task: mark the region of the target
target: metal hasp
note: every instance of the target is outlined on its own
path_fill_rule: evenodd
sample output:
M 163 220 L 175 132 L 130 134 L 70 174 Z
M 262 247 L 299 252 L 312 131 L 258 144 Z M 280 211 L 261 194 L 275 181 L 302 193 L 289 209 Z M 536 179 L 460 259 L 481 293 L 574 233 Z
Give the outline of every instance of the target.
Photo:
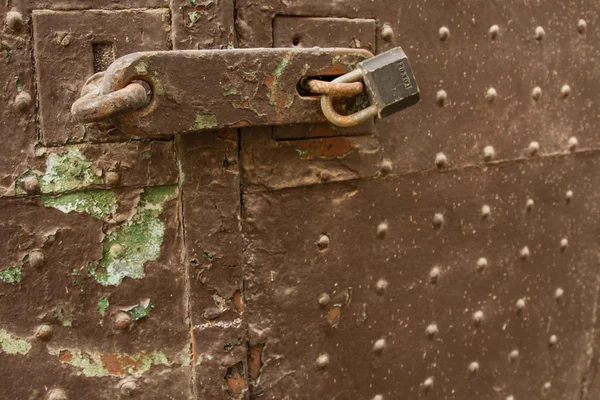
M 319 107 L 320 96 L 303 96 L 298 91 L 299 82 L 306 78 L 343 75 L 355 69 L 359 63 L 373 56 L 369 51 L 358 49 L 324 49 L 320 48 L 300 49 L 260 49 L 165 51 L 132 53 L 116 60 L 105 72 L 98 97 L 77 100 L 71 111 L 82 122 L 96 121 L 98 116 L 106 115 L 106 109 L 113 113 L 108 119 L 117 129 L 129 134 L 144 136 L 169 135 L 234 127 L 324 122 L 325 118 Z M 148 103 L 140 95 L 140 100 L 122 101 L 117 105 L 109 96 L 116 92 L 129 96 L 131 91 L 123 92 L 128 85 L 140 83 L 145 82 L 150 87 L 151 97 Z M 94 112 L 94 104 L 103 110 Z
M 406 55 L 400 46 L 392 49 L 360 63 L 357 69 L 333 80 L 333 83 L 349 83 L 364 80 L 371 105 L 368 107 L 348 116 L 341 115 L 334 109 L 332 96 L 322 96 L 322 109 L 324 114 L 331 123 L 344 127 L 354 126 L 372 117 L 384 118 L 418 103 L 420 96 L 419 88 Z
M 416 103 L 419 99 L 418 87 L 404 53 L 399 47 L 375 57 L 368 51 L 353 49 L 313 49 L 267 49 L 192 51 L 167 51 L 134 53 L 116 60 L 106 72 L 92 76 L 82 91 L 82 97 L 73 104 L 72 112 L 77 119 L 83 122 L 110 120 L 115 127 L 126 133 L 143 136 L 169 135 L 234 127 L 324 122 L 326 118 L 337 126 L 352 126 L 375 116 L 382 118 Z M 372 105 L 348 116 L 342 116 L 334 109 L 333 98 L 353 97 L 362 93 L 363 85 L 360 79 L 364 79 Z M 311 93 L 307 95 L 299 94 L 298 87 L 305 78 L 334 76 L 343 75 L 331 82 L 308 79 L 307 84 Z M 318 106 L 321 93 L 323 97 L 321 113 Z M 93 84 L 96 90 L 86 87 Z

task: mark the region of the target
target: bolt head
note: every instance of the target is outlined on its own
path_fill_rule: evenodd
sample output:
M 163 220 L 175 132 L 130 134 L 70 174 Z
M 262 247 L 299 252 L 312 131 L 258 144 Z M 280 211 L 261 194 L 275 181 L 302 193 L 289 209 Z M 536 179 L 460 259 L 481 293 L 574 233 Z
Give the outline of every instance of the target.
M 432 221 L 432 223 L 435 229 L 437 229 L 441 228 L 444 223 L 444 215 L 441 213 L 436 213 L 433 218 Z
M 325 235 L 321 235 L 317 243 L 317 246 L 320 251 L 324 251 L 325 250 L 329 247 L 330 243 L 330 239 L 329 236 L 324 234 Z
M 523 260 L 527 259 L 530 255 L 530 252 L 528 246 L 524 246 L 521 250 L 520 253 L 520 258 Z
M 325 307 L 329 304 L 331 300 L 330 296 L 326 293 L 322 293 L 319 297 L 318 300 L 318 302 L 321 307 Z
M 116 186 L 118 183 L 120 179 L 120 174 L 115 171 L 107 171 L 104 178 L 106 184 L 110 186 Z
M 478 259 L 477 264 L 477 269 L 480 273 L 481 272 L 487 268 L 488 264 L 488 262 L 486 258 L 482 257 Z
M 583 19 L 579 19 L 577 25 L 577 29 L 580 34 L 582 34 L 585 32 L 587 25 L 586 21 Z
M 489 30 L 489 35 L 492 40 L 494 40 L 498 37 L 499 33 L 499 26 L 497 25 L 492 25 Z
M 441 41 L 445 41 L 449 38 L 450 34 L 450 30 L 446 26 L 442 26 L 439 30 L 438 35 L 439 33 L 439 38 Z
M 568 147 L 569 151 L 574 152 L 576 149 L 578 145 L 578 139 L 575 137 L 571 137 L 568 141 Z
M 483 153 L 484 161 L 488 162 L 493 160 L 495 156 L 495 150 L 493 146 L 486 146 L 483 151 Z
M 393 168 L 393 165 L 391 161 L 386 159 L 384 159 L 381 164 L 380 166 L 380 170 L 382 174 L 386 175 L 392 172 Z
M 320 172 L 319 170 L 318 176 L 321 181 L 326 182 L 330 180 L 331 180 L 332 176 L 330 171 L 326 170 L 321 170 Z
M 39 181 L 37 176 L 33 175 L 25 177 L 21 182 L 20 185 L 23 190 L 29 194 L 35 194 L 39 193 L 40 189 L 40 186 Z
M 319 355 L 316 361 L 317 367 L 322 370 L 328 368 L 328 367 L 330 364 L 330 358 L 328 354 L 324 353 L 324 354 Z
M 35 250 L 30 253 L 29 254 L 28 262 L 31 267 L 36 268 L 41 268 L 44 264 L 45 260 L 45 256 L 43 252 L 39 250 Z
M 389 229 L 389 227 L 387 223 L 383 222 L 379 224 L 377 228 L 377 237 L 380 238 L 385 238 Z
M 558 340 L 556 335 L 551 335 L 549 339 L 549 344 L 550 346 L 554 346 L 556 345 Z
M 114 258 L 121 258 L 124 254 L 124 250 L 123 246 L 117 243 L 115 244 L 114 244 L 110 247 L 109 252 L 110 256 Z
M 376 290 L 377 293 L 381 295 L 382 294 L 385 292 L 388 286 L 388 281 L 384 279 L 379 279 L 375 286 Z
M 535 204 L 533 199 L 528 199 L 526 203 L 526 210 L 529 212 L 533 209 L 534 205 Z
M 131 378 L 127 378 L 118 383 L 118 387 L 121 394 L 127 396 L 131 396 L 135 394 L 137 387 L 137 382 L 135 379 Z
M 391 41 L 393 38 L 394 33 L 392 28 L 391 27 L 388 23 L 385 23 L 381 31 L 381 37 L 387 42 Z
M 376 341 L 373 346 L 373 352 L 380 354 L 382 353 L 385 348 L 387 344 L 385 339 L 381 338 Z
M 442 169 L 446 167 L 447 167 L 447 162 L 448 164 L 447 158 L 445 154 L 441 152 L 440 152 L 436 154 L 435 161 L 435 165 L 436 165 L 438 169 Z
M 488 205 L 483 205 L 481 211 L 481 215 L 483 219 L 486 219 L 490 217 L 491 213 L 491 207 Z
M 522 299 L 517 300 L 516 305 L 517 311 L 521 311 L 525 308 L 526 304 L 526 300 L 524 298 L 520 298 Z
M 469 364 L 468 369 L 470 373 L 475 374 L 479 371 L 480 365 L 479 367 L 479 363 L 474 361 Z
M 21 13 L 13 9 L 6 14 L 6 24 L 10 30 L 16 32 L 20 31 L 24 24 L 23 17 Z
M 423 388 L 427 390 L 433 387 L 434 381 L 433 377 L 428 377 L 423 383 Z
M 437 283 L 439 279 L 441 273 L 440 268 L 436 266 L 437 267 L 433 267 L 429 274 L 429 279 L 431 283 Z
M 439 90 L 436 95 L 436 102 L 439 106 L 443 106 L 446 103 L 447 99 L 447 92 L 444 90 Z
M 436 324 L 435 323 L 431 323 L 433 324 L 428 325 L 425 331 L 426 335 L 431 339 L 436 335 L 438 334 L 439 330 Z
M 571 87 L 567 84 L 566 84 L 561 87 L 561 94 L 563 98 L 564 98 L 568 97 L 571 93 Z
M 489 88 L 486 93 L 486 98 L 489 102 L 493 102 L 496 98 L 497 97 L 497 93 L 496 89 L 492 87 L 493 88 Z
M 542 94 L 542 89 L 539 87 L 534 87 L 531 95 L 534 100 L 538 100 L 541 98 Z
M 537 141 L 533 141 L 529 144 L 528 148 L 529 154 L 532 156 L 536 155 L 538 153 L 540 146 L 538 142 Z
M 120 312 L 116 315 L 115 320 L 115 325 L 118 329 L 125 330 L 129 328 L 132 324 L 133 319 L 132 318 L 128 313 L 124 312 Z
M 535 36 L 536 40 L 540 41 L 544 38 L 545 34 L 543 27 L 539 26 L 535 28 Z
M 48 324 L 43 324 L 37 328 L 36 335 L 36 337 L 42 340 L 48 340 L 51 338 L 52 334 L 52 326 Z
M 17 109 L 21 112 L 26 112 L 31 106 L 33 101 L 31 96 L 28 92 L 24 91 L 19 92 L 15 97 L 14 104 Z
M 51 389 L 53 390 L 49 391 L 47 395 L 45 400 L 68 400 L 68 398 L 64 390 L 60 389 Z
M 472 316 L 473 322 L 477 325 L 479 325 L 483 320 L 484 316 L 483 311 L 479 310 L 475 312 L 474 312 Z
M 516 349 L 514 350 L 512 350 L 509 354 L 509 359 L 512 363 L 513 362 L 518 359 L 519 355 L 519 351 Z

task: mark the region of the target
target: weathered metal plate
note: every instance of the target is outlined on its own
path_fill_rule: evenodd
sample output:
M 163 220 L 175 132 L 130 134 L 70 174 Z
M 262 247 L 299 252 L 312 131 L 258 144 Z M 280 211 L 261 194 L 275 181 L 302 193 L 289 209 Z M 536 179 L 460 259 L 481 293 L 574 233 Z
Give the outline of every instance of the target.
M 58 145 L 90 139 L 85 125 L 75 122 L 70 112 L 72 103 L 80 97 L 80 92 L 85 82 L 98 68 L 106 67 L 115 58 L 137 51 L 152 50 L 165 50 L 170 48 L 170 18 L 168 10 L 151 10 L 97 11 L 33 11 L 33 21 L 35 48 L 35 59 L 37 74 L 37 85 L 40 92 L 39 107 L 40 116 L 39 123 L 43 142 L 48 145 Z M 123 136 L 110 136 L 99 139 L 105 141 L 118 139 L 122 140 Z M 94 54 L 94 44 L 98 45 L 96 50 Z
M 136 135 L 167 135 L 211 129 L 261 125 L 273 125 L 303 122 L 317 122 L 325 120 L 317 97 L 300 97 L 296 88 L 299 81 L 305 76 L 341 75 L 352 70 L 357 63 L 372 56 L 369 52 L 363 50 L 343 49 L 257 49 L 221 51 L 217 50 L 137 53 L 121 58 L 111 65 L 104 78 L 103 94 L 121 89 L 133 80 L 140 79 L 149 83 L 153 91 L 152 101 L 147 106 L 138 110 L 114 116 L 110 121 L 121 131 Z M 193 78 L 179 71 L 194 71 Z
M 374 398 L 379 394 L 385 399 L 421 397 L 454 399 L 533 398 L 579 398 L 582 374 L 588 367 L 598 291 L 596 222 L 600 211 L 596 171 L 600 165 L 596 154 L 582 154 L 575 157 L 555 157 L 537 161 L 506 164 L 484 170 L 477 168 L 441 173 L 436 172 L 244 195 L 244 230 L 247 242 L 245 271 L 248 327 L 250 344 L 264 344 L 259 386 L 253 393 L 268 398 Z M 528 212 L 528 199 L 534 202 Z M 521 298 L 525 307 L 519 312 Z
M 206 0 L 202 1 L 178 0 L 171 0 L 170 5 L 172 16 L 173 49 L 222 49 L 235 47 L 235 36 L 233 16 L 234 12 L 234 1 L 218 1 Z

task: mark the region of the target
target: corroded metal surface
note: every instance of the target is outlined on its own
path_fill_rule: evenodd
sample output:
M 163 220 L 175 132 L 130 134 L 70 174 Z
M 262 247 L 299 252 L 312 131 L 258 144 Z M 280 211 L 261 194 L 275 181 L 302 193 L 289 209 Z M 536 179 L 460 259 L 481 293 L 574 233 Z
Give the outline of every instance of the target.
M 2 65 L 0 179 L 0 373 L 3 398 L 298 399 L 595 399 L 599 396 L 598 295 L 598 117 L 597 109 L 598 3 L 590 0 L 529 2 L 440 1 L 436 2 L 302 1 L 61 1 L 33 0 L 0 4 Z M 296 46 L 366 47 L 375 54 L 402 45 L 418 78 L 423 100 L 418 106 L 377 124 L 374 136 L 332 137 L 320 124 L 273 133 L 273 129 L 255 128 L 129 142 L 130 136 L 100 126 L 75 124 L 64 118 L 87 77 L 107 66 L 114 57 L 141 50 L 293 46 L 296 31 L 303 34 Z M 321 23 L 322 33 L 306 28 Z M 356 32 L 346 27 L 357 18 Z

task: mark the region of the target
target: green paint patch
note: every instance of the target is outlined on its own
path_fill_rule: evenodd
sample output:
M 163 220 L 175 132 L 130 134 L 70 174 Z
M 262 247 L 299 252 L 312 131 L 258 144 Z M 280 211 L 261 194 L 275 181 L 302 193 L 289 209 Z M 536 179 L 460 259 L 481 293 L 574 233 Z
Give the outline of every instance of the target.
M 148 150 L 144 150 L 146 151 L 142 151 L 141 155 L 142 159 L 146 160 L 151 158 L 152 156 L 152 152 Z
M 188 25 L 187 23 L 188 28 L 191 28 L 200 18 L 203 15 L 202 12 L 198 11 L 188 12 Z
M 118 201 L 114 192 L 107 190 L 90 190 L 63 194 L 55 196 L 41 195 L 42 203 L 47 207 L 53 207 L 65 213 L 69 213 L 74 211 L 87 213 L 99 219 L 103 219 L 115 213 L 118 207 Z
M 161 365 L 170 366 L 171 364 L 165 354 L 160 351 L 154 351 L 150 353 L 141 352 L 133 355 L 126 354 L 112 353 L 85 352 L 80 350 L 70 349 L 63 349 L 58 354 L 59 361 L 65 364 L 69 364 L 79 369 L 78 374 L 90 377 L 122 376 L 136 374 L 142 374 L 148 371 L 155 365 Z
M 76 190 L 103 183 L 102 177 L 95 174 L 92 168 L 92 162 L 85 157 L 77 147 L 72 147 L 63 153 L 53 153 L 48 155 L 46 166 L 46 171 L 40 180 L 40 188 L 42 193 L 59 193 Z
M 137 73 L 142 75 L 146 75 L 148 72 L 149 63 L 148 63 L 147 59 L 142 59 L 134 67 Z
M 7 268 L 3 270 L 0 270 L 0 281 L 11 284 L 19 283 L 21 280 L 21 275 L 22 267 L 20 266 L 15 266 L 13 267 Z
M 128 314 L 129 313 L 134 320 L 138 320 L 145 317 L 149 315 L 150 311 L 154 308 L 154 304 L 152 303 L 150 299 L 146 299 L 139 304 L 135 306 L 125 310 Z
M 217 126 L 217 118 L 215 114 L 197 114 L 192 130 L 200 130 L 209 129 L 213 128 Z
M 225 96 L 234 95 L 238 94 L 238 91 L 236 87 L 234 86 L 231 87 L 226 89 L 224 89 L 223 94 Z
M 274 70 L 272 76 L 272 81 L 269 86 L 270 90 L 268 96 L 270 104 L 278 109 L 280 108 L 281 101 L 280 98 L 283 93 L 281 91 L 281 78 L 284 73 L 286 68 L 290 61 L 293 53 L 288 53 L 283 57 Z M 289 108 L 293 102 L 293 96 L 288 95 L 286 100 L 284 98 L 284 105 Z
M 107 297 L 102 297 L 104 298 L 100 298 L 97 303 L 97 309 L 98 313 L 102 316 L 104 316 L 107 309 L 109 305 L 109 301 Z
M 3 50 L 5 51 L 5 60 L 7 64 L 10 62 L 12 55 L 12 50 L 10 46 L 3 42 L 0 42 L 0 51 Z
M 89 264 L 88 269 L 89 274 L 95 278 L 97 282 L 105 286 L 120 284 L 125 277 L 140 279 L 145 277 L 144 266 L 145 262 L 155 260 L 159 257 L 164 235 L 164 223 L 159 219 L 163 209 L 164 203 L 177 195 L 177 185 L 154 187 L 146 188 L 140 196 L 136 214 L 128 221 L 103 238 L 103 258 L 96 264 Z M 124 251 L 111 254 L 110 249 L 115 244 L 120 245 Z
M 16 85 L 17 93 L 21 93 L 22 92 L 24 87 L 22 82 L 18 76 L 16 79 Z
M 0 349 L 4 352 L 12 355 L 19 354 L 23 355 L 27 354 L 30 350 L 32 346 L 28 341 L 21 339 L 3 329 L 0 329 Z

